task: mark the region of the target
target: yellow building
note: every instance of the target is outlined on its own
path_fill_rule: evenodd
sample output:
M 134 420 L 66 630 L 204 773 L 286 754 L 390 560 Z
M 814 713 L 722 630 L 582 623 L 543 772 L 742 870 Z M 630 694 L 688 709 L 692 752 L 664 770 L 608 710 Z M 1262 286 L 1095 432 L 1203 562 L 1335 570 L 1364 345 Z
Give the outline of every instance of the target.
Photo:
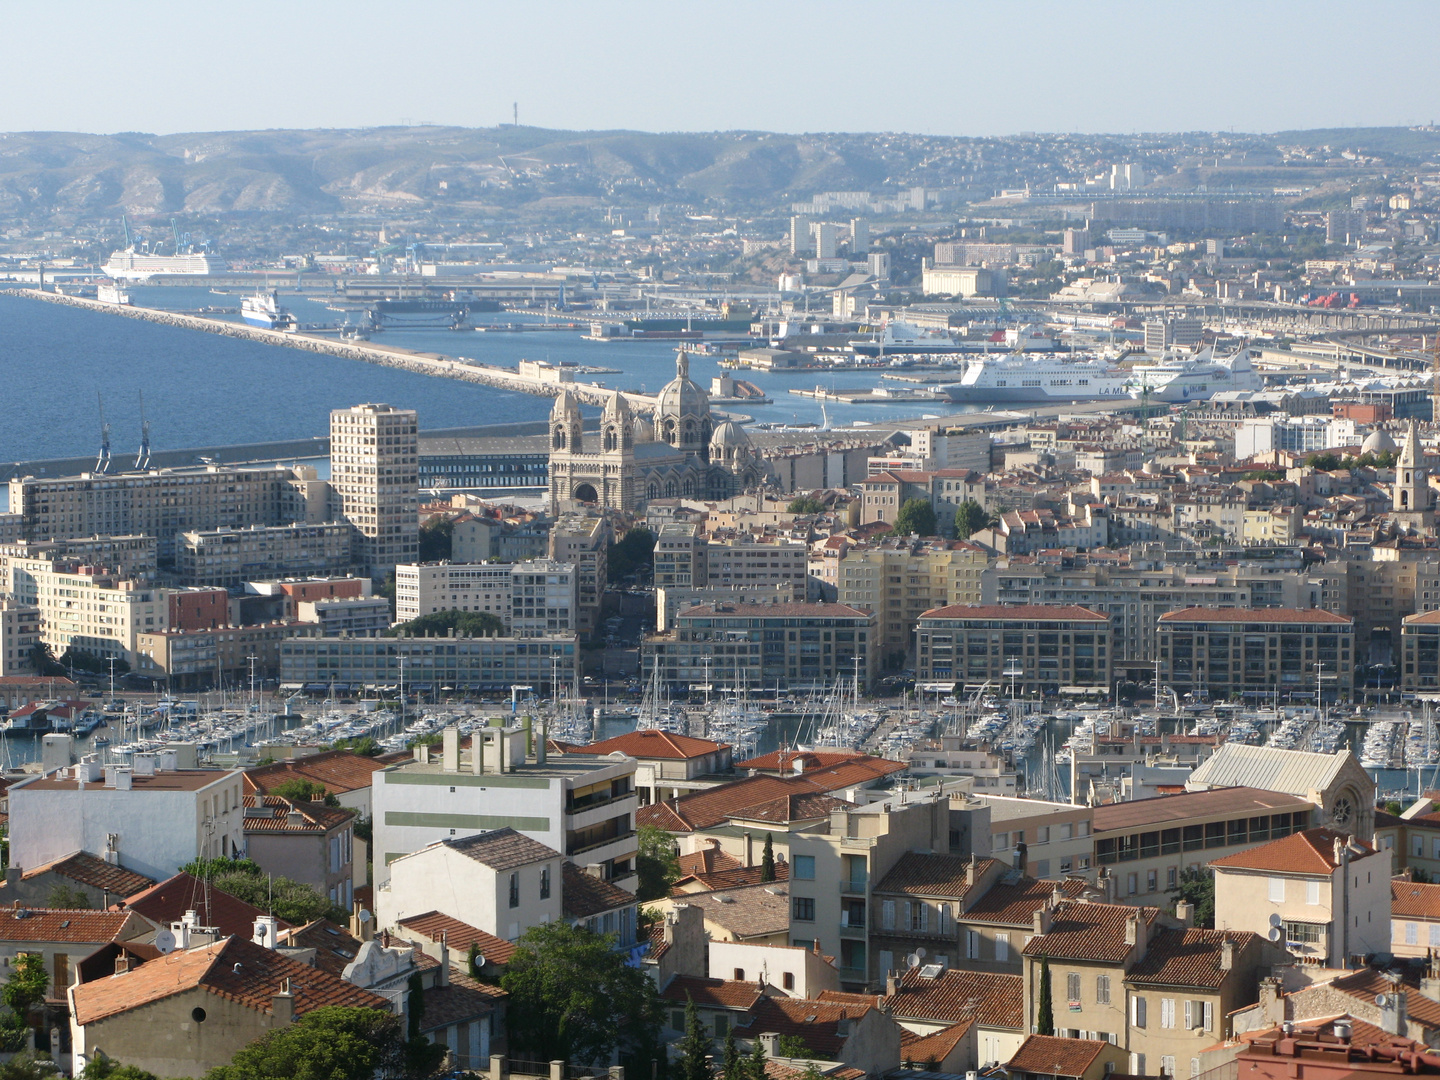
M 898 539 L 884 541 L 868 548 L 843 550 L 837 566 L 837 598 L 840 603 L 876 613 L 881 658 L 888 658 L 898 652 L 913 653 L 915 628 L 923 612 L 955 604 L 981 604 L 982 573 L 990 566 L 990 555 L 983 549 L 966 541 L 922 541 Z

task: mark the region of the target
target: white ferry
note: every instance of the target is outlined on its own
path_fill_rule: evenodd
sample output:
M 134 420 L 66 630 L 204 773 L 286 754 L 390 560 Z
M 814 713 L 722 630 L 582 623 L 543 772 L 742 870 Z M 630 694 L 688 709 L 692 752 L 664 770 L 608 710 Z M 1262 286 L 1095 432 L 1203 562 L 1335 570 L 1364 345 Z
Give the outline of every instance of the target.
M 1208 399 L 1222 391 L 1254 391 L 1263 389 L 1263 380 L 1253 367 L 1248 349 L 1242 349 L 1228 358 L 1217 358 L 1212 347 L 1195 354 L 1166 359 L 1157 364 L 1138 366 L 1131 369 L 1131 396 L 1137 398 L 1145 397 L 1158 402 L 1182 402 Z
M 97 286 L 97 293 L 96 297 L 98 302 L 119 305 L 131 305 L 131 296 L 117 283 L 102 283 Z
M 294 328 L 295 322 L 293 315 L 279 305 L 278 292 L 271 290 L 257 292 L 254 296 L 242 298 L 240 311 L 243 321 L 248 324 L 268 329 L 289 330 Z
M 1127 399 L 1131 373 L 1111 366 L 1102 359 L 1030 358 L 1011 354 L 1003 357 L 969 360 L 959 381 L 938 387 L 936 391 L 955 403 L 992 403 L 1055 402 Z

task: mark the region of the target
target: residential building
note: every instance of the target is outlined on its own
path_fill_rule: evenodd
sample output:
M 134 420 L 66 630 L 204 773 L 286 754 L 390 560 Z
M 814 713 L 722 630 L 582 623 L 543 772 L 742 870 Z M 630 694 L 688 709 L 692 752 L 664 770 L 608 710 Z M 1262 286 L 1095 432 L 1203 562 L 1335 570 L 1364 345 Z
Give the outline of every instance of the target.
M 915 627 L 924 612 L 954 604 L 980 604 L 982 596 L 982 574 L 991 562 L 985 550 L 968 542 L 893 538 L 869 546 L 844 550 L 837 564 L 836 599 L 841 603 L 876 613 L 882 655 L 888 659 L 902 652 L 910 658 L 915 645 Z
M 693 790 L 702 790 L 734 779 L 733 751 L 731 745 L 655 729 L 641 729 L 585 746 L 574 748 L 574 752 L 601 757 L 618 752 L 637 760 L 635 787 L 639 806 L 665 802 Z
M 638 903 L 635 894 L 603 878 L 604 869 L 597 864 L 588 864 L 584 869 L 567 860 L 562 867 L 563 916 L 572 926 L 581 926 L 597 934 L 614 935 L 616 948 L 626 952 L 633 963 L 639 964 L 648 946 L 649 938 L 641 940 L 637 937 Z
M 40 955 L 51 987 L 46 997 L 61 998 L 73 980 L 76 966 L 94 951 L 114 941 L 129 941 L 153 932 L 153 925 L 134 912 L 41 907 L 10 907 L 0 911 L 0 971 L 8 976 L 15 960 L 21 955 Z
M 735 982 L 763 982 L 783 990 L 786 995 L 804 1000 L 816 1000 L 823 991 L 839 990 L 839 984 L 834 961 L 811 947 L 711 940 L 708 944 L 708 970 Z
M 0 677 L 12 677 L 30 674 L 34 671 L 33 650 L 41 640 L 40 629 L 41 613 L 38 606 L 22 603 L 12 598 L 0 597 Z
M 699 525 L 691 523 L 668 522 L 660 525 L 653 554 L 653 582 L 656 588 L 687 590 L 706 587 L 708 576 L 706 561 L 708 545 Z
M 1127 1059 L 1125 1053 L 1114 1045 L 1105 1040 L 1060 1037 L 1031 1034 L 1004 1065 L 1007 1075 L 1018 1080 L 1102 1080 L 1113 1073 L 1123 1073 Z
M 185 928 L 183 933 L 177 933 L 177 945 L 184 944 L 187 936 L 191 945 L 230 936 L 250 937 L 258 919 L 269 917 L 265 911 L 219 890 L 207 890 L 204 881 L 181 872 L 125 898 L 125 906 L 158 927 Z M 277 930 L 281 932 L 292 928 L 285 920 L 275 919 Z M 202 901 L 197 908 L 196 897 Z
M 1178 692 L 1201 691 L 1215 697 L 1261 695 L 1279 690 L 1313 702 L 1319 696 L 1333 700 L 1348 698 L 1354 682 L 1354 624 L 1352 619 L 1319 609 L 1284 609 L 1242 610 L 1191 607 L 1161 614 L 1157 627 L 1160 679 Z
M 938 528 L 945 534 L 952 534 L 955 510 L 969 499 L 985 505 L 985 479 L 983 474 L 965 468 L 941 469 L 933 471 L 891 470 L 868 477 L 858 484 L 862 497 L 861 522 L 880 521 L 893 524 L 901 506 L 913 499 L 920 499 L 928 503 L 936 514 Z
M 427 614 L 450 610 L 491 613 L 508 625 L 511 615 L 511 575 L 513 564 L 482 562 L 472 563 L 440 562 L 436 563 L 398 565 L 395 570 L 395 619 L 400 622 L 406 622 Z
M 277 796 L 246 794 L 244 798 L 243 826 L 248 856 L 266 873 L 306 884 L 329 899 L 331 905 L 349 911 L 354 895 L 354 810 L 327 807 L 317 801 L 287 799 Z
M 1156 903 L 1177 885 L 1184 870 L 1201 870 L 1217 858 L 1242 853 L 1312 827 L 1318 815 L 1317 805 L 1302 797 L 1245 787 L 1226 787 L 1095 806 L 1093 813 L 1094 864 L 1108 884 L 1108 896 L 1119 903 Z
M 676 615 L 681 611 L 700 606 L 745 603 L 765 604 L 770 603 L 791 603 L 808 599 L 805 593 L 797 591 L 792 583 L 786 582 L 753 587 L 719 588 L 696 588 L 660 587 L 655 590 L 656 632 L 664 633 L 674 628 Z M 812 595 L 809 599 L 820 599 Z
M 418 461 L 417 412 L 382 404 L 365 404 L 331 412 L 330 436 L 331 484 L 341 516 L 359 532 L 358 561 L 373 578 L 381 576 L 399 564 L 413 562 L 418 552 Z
M 301 601 L 294 605 L 297 622 L 314 627 L 313 634 L 320 637 L 374 637 L 380 635 L 391 626 L 391 612 L 389 599 L 382 595 L 348 597 L 330 597 Z
M 1375 782 L 1347 748 L 1331 754 L 1227 743 L 1192 772 L 1185 785 L 1188 791 L 1218 790 L 1248 787 L 1300 797 L 1319 809 L 1309 824 L 1323 825 L 1369 841 L 1375 830 Z
M 1433 1059 L 1431 1042 L 1400 1037 L 1391 1037 L 1362 1044 L 1356 1024 L 1347 1017 L 1273 1027 L 1248 1040 L 1235 1057 L 1233 1067 L 1237 1074 L 1262 1080 L 1285 1080 L 1301 1069 L 1317 1080 L 1339 1080 L 1341 1076 L 1355 1080 L 1379 1080 L 1407 1070 L 1420 1075 L 1433 1076 L 1440 1072 Z
M 710 540 L 706 546 L 704 561 L 706 587 L 712 589 L 753 588 L 787 584 L 793 587 L 797 595 L 805 596 L 808 548 L 804 541 L 778 538 L 766 540 L 745 537 L 740 539 Z
M 575 633 L 579 628 L 579 575 L 577 565 L 546 558 L 513 565 L 511 572 L 511 610 L 507 623 L 510 634 L 517 638 L 551 637 Z
M 389 866 L 389 880 L 374 891 L 377 927 L 398 932 L 407 920 L 437 911 L 504 941 L 513 942 L 532 926 L 562 919 L 562 857 L 559 852 L 506 826 L 488 832 L 440 840 L 395 859 Z M 465 947 L 451 941 L 451 948 Z
M 1316 827 L 1239 854 L 1211 861 L 1215 877 L 1215 918 L 1217 930 L 1247 930 L 1263 936 L 1280 927 L 1286 948 L 1298 959 L 1334 968 L 1349 966 L 1351 959 L 1388 951 L 1391 939 L 1389 861 L 1379 851 L 1345 833 Z
M 281 622 L 242 626 L 225 626 L 212 630 L 169 630 L 139 633 L 136 638 L 137 657 L 133 667 L 138 673 L 165 679 L 170 689 L 179 691 L 204 689 L 222 684 L 249 687 L 252 676 L 258 683 L 280 677 L 280 658 L 282 643 L 313 636 L 319 631 L 317 625 L 291 620 Z
M 608 581 L 608 545 L 615 540 L 608 518 L 578 512 L 568 512 L 559 516 L 550 530 L 548 556 L 552 561 L 575 566 L 576 580 L 575 588 L 577 620 L 576 625 L 581 636 L 591 636 L 599 625 L 605 589 Z
M 465 515 L 455 521 L 452 536 L 452 560 L 457 563 L 476 563 L 492 560 L 508 563 L 547 556 L 549 548 L 549 522 L 538 517 L 524 521 L 513 521 L 494 517 Z
M 1001 795 L 977 788 L 970 795 L 988 807 L 990 824 L 989 851 L 1012 861 L 1012 854 L 1018 851 L 1024 872 L 1036 878 L 1047 879 L 1091 872 L 1095 840 L 1092 835 L 1096 807 Z
M 1012 693 L 1028 695 L 1060 693 L 1063 688 L 1099 687 L 1108 690 L 1110 682 L 1109 617 L 1077 605 L 953 605 L 924 612 L 918 623 L 917 676 L 921 681 L 1010 686 Z
M 242 797 L 242 772 L 174 768 L 174 752 L 157 755 L 136 754 L 131 766 L 106 766 L 103 771 L 97 761 L 85 761 L 69 769 L 14 784 L 8 789 L 10 864 L 28 869 L 43 866 L 78 851 L 98 853 L 107 861 L 155 879 L 167 878 L 193 859 L 239 856 L 245 852 Z
M 234 587 L 248 580 L 291 575 L 342 576 L 351 573 L 356 563 L 353 556 L 354 529 L 346 522 L 312 524 L 301 522 L 281 525 L 254 524 L 244 528 L 224 528 L 180 532 L 175 539 L 175 571 L 183 585 Z
M 1440 610 L 1430 610 L 1422 613 L 1405 616 L 1401 621 L 1399 666 L 1401 689 L 1407 693 L 1433 692 L 1440 684 Z
M 703 932 L 709 942 L 743 942 L 780 946 L 790 945 L 791 905 L 789 882 L 777 882 L 738 886 L 714 891 L 689 894 L 682 897 L 666 897 L 656 900 L 653 906 L 668 918 L 681 916 L 688 910 L 699 911 L 702 922 Z
M 280 680 L 285 686 L 327 689 L 331 686 L 374 688 L 405 684 L 408 690 L 429 694 L 446 687 L 508 692 L 511 685 L 572 684 L 580 677 L 578 643 L 573 635 L 542 638 L 434 638 L 408 637 L 358 640 L 349 638 L 298 638 L 280 642 Z
M 119 899 L 124 899 L 154 885 L 153 879 L 82 851 L 78 851 L 53 862 L 26 869 L 14 865 L 5 870 L 5 896 L 12 901 L 18 901 L 25 907 L 43 907 L 48 905 L 51 893 L 58 885 L 84 896 L 91 910 L 106 910 Z
M 440 761 L 431 760 L 427 748 L 421 748 L 420 759 L 394 765 L 375 774 L 373 796 L 376 876 L 381 882 L 389 878 L 388 866 L 394 859 L 448 837 L 509 827 L 585 866 L 598 865 L 603 878 L 623 888 L 635 883 L 636 833 L 635 759 L 572 754 L 546 755 L 544 729 L 535 735 L 533 753 L 527 753 L 528 729 L 518 727 L 475 729 L 463 772 L 457 731 L 446 728 Z
M 656 669 L 663 683 L 688 689 L 691 685 L 718 684 L 733 688 L 784 685 L 793 688 L 828 686 L 840 678 L 859 679 L 862 688 L 871 684 L 879 661 L 874 644 L 876 616 L 842 604 L 806 603 L 726 603 L 696 607 L 676 614 L 674 630 L 645 637 L 640 655 L 645 679 Z
M 1390 879 L 1390 891 L 1391 943 L 1388 951 L 1398 957 L 1430 957 L 1440 948 L 1440 884 L 1415 882 L 1408 874 Z
M 367 820 L 372 817 L 372 781 L 375 773 L 399 760 L 408 758 L 409 754 L 369 757 L 346 750 L 325 750 L 314 754 L 284 759 L 246 769 L 244 775 L 245 793 L 270 795 L 283 785 L 299 780 L 322 786 L 327 796 L 333 796 L 342 807 L 356 811 L 358 819 Z
M 19 604 L 39 609 L 39 637 L 57 657 L 72 648 L 102 659 L 113 657 L 135 666 L 138 660 L 137 640 L 140 633 L 166 630 L 168 617 L 167 591 L 136 579 L 122 578 L 97 568 L 42 559 L 28 560 L 10 559 L 11 593 Z

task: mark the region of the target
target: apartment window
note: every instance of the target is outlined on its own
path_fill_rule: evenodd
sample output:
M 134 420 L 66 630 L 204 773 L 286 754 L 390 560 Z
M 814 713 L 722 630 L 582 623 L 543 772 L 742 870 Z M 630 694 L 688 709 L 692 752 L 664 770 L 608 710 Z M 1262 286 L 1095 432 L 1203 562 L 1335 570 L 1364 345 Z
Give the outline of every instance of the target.
M 671 1019 L 671 1029 L 684 1032 L 686 1027 L 685 1020 L 685 1014 L 683 1010 L 672 1010 Z
M 1080 1007 L 1081 989 L 1081 977 L 1079 973 L 1071 972 L 1066 975 L 1067 1000 L 1071 1008 L 1076 1008 Z
M 1167 890 L 1172 891 L 1177 888 L 1177 868 L 1172 866 L 1167 869 Z
M 1306 904 L 1312 906 L 1317 906 L 1321 903 L 1320 892 L 1320 883 L 1317 881 L 1310 881 L 1306 883 Z
M 815 874 L 815 861 L 814 856 L 806 855 L 794 855 L 792 862 L 792 876 L 798 880 L 814 880 Z
M 1167 998 L 1162 998 L 1160 1001 L 1160 1028 L 1165 1029 L 1174 1028 L 1176 1016 L 1175 999 Z
M 788 991 L 794 990 L 795 986 L 795 977 L 793 972 L 784 972 L 782 975 L 782 988 Z
M 1175 1073 L 1175 1057 L 1166 1055 L 1161 1057 L 1161 1074 L 1167 1076 L 1174 1077 Z
M 1138 895 L 1138 875 L 1135 871 L 1127 874 L 1127 895 Z
M 1201 1063 L 1199 1057 L 1192 1057 L 1190 1060 L 1190 1075 L 1193 1080 L 1199 1077 L 1201 1070 Z
M 1432 947 L 1440 948 L 1440 924 L 1430 924 L 1428 928 L 1428 944 Z
M 1418 945 L 1418 924 L 1408 921 L 1405 925 L 1405 943 L 1408 945 Z
M 1096 1003 L 1107 1005 L 1111 1003 L 1111 993 L 1110 976 L 1107 974 L 1101 974 L 1096 976 Z
M 1147 892 L 1154 892 L 1158 891 L 1158 871 L 1154 869 L 1147 870 Z
M 995 960 L 998 962 L 1004 962 L 1008 961 L 1009 953 L 1009 938 L 1008 933 L 997 933 L 995 936 Z
M 512 872 L 509 881 L 509 907 L 513 909 L 519 907 L 519 894 L 518 873 Z
M 965 937 L 966 959 L 978 959 L 980 954 L 980 936 L 978 932 L 974 931 L 967 931 Z
M 541 869 L 540 878 L 540 899 L 549 899 L 551 894 L 550 875 L 550 869 L 548 866 Z
M 813 898 L 799 897 L 792 897 L 792 917 L 798 921 L 815 921 L 815 907 Z
M 1283 903 L 1285 899 L 1285 879 L 1277 877 L 1270 877 L 1268 880 L 1268 893 L 1270 902 L 1275 903 Z
M 893 930 L 895 927 L 895 901 L 891 900 L 884 900 L 881 905 L 882 915 L 882 929 Z
M 1138 996 L 1131 998 L 1131 1016 L 1130 1021 L 1132 1026 L 1142 1028 L 1146 1027 L 1147 999 Z
M 729 1017 L 725 1014 L 717 1014 L 714 1018 L 714 1033 L 716 1038 L 723 1039 L 729 1031 Z

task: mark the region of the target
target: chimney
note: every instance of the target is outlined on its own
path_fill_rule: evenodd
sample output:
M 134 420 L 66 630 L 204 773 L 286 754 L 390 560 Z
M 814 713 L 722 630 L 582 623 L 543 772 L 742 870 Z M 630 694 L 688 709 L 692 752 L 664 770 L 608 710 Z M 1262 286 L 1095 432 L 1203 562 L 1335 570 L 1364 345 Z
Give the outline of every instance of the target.
M 1132 946 L 1137 960 L 1145 955 L 1147 943 L 1148 925 L 1143 915 L 1143 910 L 1138 909 L 1126 918 L 1125 939 L 1126 944 Z
M 779 1047 L 779 1034 L 771 1032 L 762 1033 L 758 1036 L 765 1048 L 766 1056 L 772 1058 L 780 1056 Z
M 745 859 L 744 864 L 747 868 L 754 865 L 754 849 L 753 835 L 747 831 L 744 836 L 745 850 Z
M 848 1038 L 851 1033 L 851 1022 L 846 1010 L 842 1007 L 841 1012 L 836 1024 L 836 1036 L 842 1038 Z
M 1407 1027 L 1407 992 L 1397 986 L 1390 989 L 1383 994 L 1377 995 L 1377 999 L 1383 998 L 1384 1004 L 1380 1006 L 1380 1021 L 1378 1026 L 1388 1034 L 1405 1036 Z
M 1028 860 L 1027 854 L 1028 850 L 1027 845 L 1023 842 L 1019 842 L 1015 844 L 1012 855 L 1012 862 L 1013 868 L 1023 876 L 1026 872 Z
M 478 776 L 483 774 L 484 752 L 484 742 L 483 729 L 478 728 L 472 733 L 471 746 L 472 755 L 471 760 L 471 774 Z
M 421 764 L 429 764 L 431 756 L 430 753 L 431 748 L 429 744 L 424 744 L 414 747 L 415 760 Z
M 1230 971 L 1234 969 L 1235 951 L 1235 942 L 1227 937 L 1222 942 L 1220 960 L 1220 969 L 1223 971 Z
M 1036 935 L 1042 935 L 1048 932 L 1051 927 L 1052 912 L 1048 904 L 1038 907 L 1033 913 L 1033 930 Z
M 1193 925 L 1194 907 L 1190 902 L 1182 899 L 1177 902 L 1175 910 L 1175 918 L 1182 926 L 1188 928 Z
M 444 729 L 442 733 L 442 771 L 450 773 L 459 772 L 459 733 L 457 728 L 452 726 Z
M 125 974 L 130 971 L 131 963 L 131 959 L 128 953 L 121 952 L 115 959 L 115 967 L 114 974 L 119 975 Z
M 450 984 L 450 953 L 446 939 L 443 932 L 439 945 L 439 967 L 436 984 L 439 988 L 447 988 Z
M 1440 1001 L 1440 954 L 1433 950 L 1427 950 L 1426 970 L 1421 979 L 1419 989 L 1422 995 L 1434 1001 Z
M 535 747 L 535 763 L 542 766 L 547 764 L 548 721 L 542 716 L 540 722 L 540 728 Z
M 1340 866 L 1344 858 L 1346 845 L 1344 839 L 1337 836 L 1333 841 L 1333 862 L 1335 866 Z
M 114 771 L 114 789 L 118 791 L 127 791 L 132 790 L 133 784 L 133 775 L 131 769 L 126 767 L 116 767 Z
M 290 1024 L 294 1018 L 294 997 L 290 990 L 290 980 L 287 978 L 281 981 L 279 990 L 272 998 L 272 1012 L 275 1017 L 277 1026 Z
M 590 863 L 585 866 L 584 872 L 590 876 L 599 880 L 604 880 L 604 869 L 602 864 L 598 863 Z
M 976 874 L 978 865 L 978 856 L 972 851 L 969 859 L 966 864 L 965 875 L 965 884 L 967 891 L 975 885 Z
M 886 975 L 886 997 L 893 997 L 899 993 L 899 979 L 893 972 Z
M 272 915 L 259 915 L 255 920 L 252 942 L 268 949 L 275 950 L 277 943 L 277 919 Z
M 152 754 L 137 754 L 132 758 L 134 775 L 141 776 L 153 776 L 156 772 L 156 757 Z
M 1261 1009 L 1261 1019 L 1263 1023 L 1277 1024 L 1285 1019 L 1285 1003 L 1282 994 L 1282 979 L 1277 976 L 1263 978 L 1259 981 L 1258 1002 Z

